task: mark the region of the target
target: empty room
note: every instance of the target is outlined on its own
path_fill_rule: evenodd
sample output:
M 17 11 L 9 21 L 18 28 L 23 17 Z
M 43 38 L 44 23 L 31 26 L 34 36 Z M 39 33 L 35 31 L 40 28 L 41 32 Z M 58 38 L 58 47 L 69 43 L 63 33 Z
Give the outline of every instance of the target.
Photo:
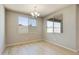
M 3 55 L 78 55 L 79 53 L 79 23 L 78 24 L 79 20 L 79 5 L 77 4 L 0 4 L 0 54 Z

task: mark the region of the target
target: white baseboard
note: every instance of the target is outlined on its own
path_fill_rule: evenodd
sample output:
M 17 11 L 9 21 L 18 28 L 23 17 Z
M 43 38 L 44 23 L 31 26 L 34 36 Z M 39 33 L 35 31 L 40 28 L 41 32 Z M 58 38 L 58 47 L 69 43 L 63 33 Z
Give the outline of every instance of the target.
M 52 43 L 47 40 L 45 40 L 46 42 L 57 45 L 58 46 L 64 48 L 73 52 L 78 52 L 78 50 L 72 49 L 65 46 L 59 44 L 55 42 L 52 42 Z
M 35 42 L 42 41 L 42 39 L 37 40 L 35 39 L 36 40 L 31 40 L 20 42 L 15 43 L 11 44 L 7 44 L 7 46 L 5 47 L 14 46 L 25 44 Z

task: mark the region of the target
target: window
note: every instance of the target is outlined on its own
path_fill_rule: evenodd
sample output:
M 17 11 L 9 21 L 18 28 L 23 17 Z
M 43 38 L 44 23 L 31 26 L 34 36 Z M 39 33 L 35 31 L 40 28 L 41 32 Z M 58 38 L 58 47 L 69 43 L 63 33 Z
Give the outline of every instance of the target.
M 47 21 L 47 31 L 48 33 L 52 33 L 53 31 L 53 22 L 51 21 Z
M 36 25 L 36 19 L 27 17 L 21 16 L 19 16 L 18 19 L 18 25 L 19 31 L 18 29 L 19 33 L 27 33 L 29 31 L 30 32 L 35 32 L 36 30 L 35 31 L 36 27 L 37 23 Z M 28 29 L 29 29 L 30 30 L 28 30 Z
M 28 17 L 20 16 L 18 19 L 18 21 L 19 33 L 27 33 L 28 31 Z
M 47 33 L 62 33 L 63 32 L 63 28 L 62 24 L 63 26 L 62 21 L 62 15 L 58 15 L 53 18 L 48 19 L 47 22 Z

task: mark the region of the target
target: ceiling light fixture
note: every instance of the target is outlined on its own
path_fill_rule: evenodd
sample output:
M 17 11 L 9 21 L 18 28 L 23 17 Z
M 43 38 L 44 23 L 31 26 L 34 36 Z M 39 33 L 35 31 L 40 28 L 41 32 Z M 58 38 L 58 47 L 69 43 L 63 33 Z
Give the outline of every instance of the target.
M 41 13 L 37 12 L 37 7 L 35 6 L 33 11 L 31 13 L 32 16 L 36 18 L 39 16 L 41 15 L 39 14 Z

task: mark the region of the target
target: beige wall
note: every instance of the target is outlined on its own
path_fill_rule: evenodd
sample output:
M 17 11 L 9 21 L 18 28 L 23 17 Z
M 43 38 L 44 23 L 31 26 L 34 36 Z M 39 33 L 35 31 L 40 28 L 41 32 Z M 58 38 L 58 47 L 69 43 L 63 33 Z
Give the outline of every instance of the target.
M 5 47 L 5 11 L 3 6 L 1 4 L 0 7 L 0 55 L 2 53 Z
M 52 43 L 54 43 L 67 48 L 75 51 L 77 50 L 76 45 L 76 5 L 73 5 L 69 6 L 60 10 L 55 12 L 56 13 L 53 13 L 50 15 L 44 18 L 44 23 L 43 26 L 44 24 L 43 28 L 44 27 L 43 31 L 44 35 L 44 39 L 49 42 Z M 63 14 L 63 33 L 59 34 L 55 33 L 46 33 L 46 20 L 49 18 L 53 17 L 53 16 L 57 14 Z
M 6 29 L 7 35 L 6 33 L 7 42 L 6 42 L 8 46 L 8 44 L 12 44 L 22 42 L 26 42 L 32 40 L 37 40 L 42 39 L 42 19 L 40 18 L 37 19 L 37 28 L 35 32 L 33 33 L 31 32 L 23 34 L 19 34 L 18 31 L 18 16 L 26 16 L 28 15 L 21 14 L 16 12 L 8 11 L 6 13 Z M 30 30 L 30 29 L 29 28 L 29 30 Z
M 76 25 L 77 29 L 76 31 L 77 37 L 77 48 L 79 52 L 79 5 L 77 5 L 76 8 L 76 14 L 77 12 L 76 16 L 77 14 L 77 19 L 76 23 L 77 27 Z

